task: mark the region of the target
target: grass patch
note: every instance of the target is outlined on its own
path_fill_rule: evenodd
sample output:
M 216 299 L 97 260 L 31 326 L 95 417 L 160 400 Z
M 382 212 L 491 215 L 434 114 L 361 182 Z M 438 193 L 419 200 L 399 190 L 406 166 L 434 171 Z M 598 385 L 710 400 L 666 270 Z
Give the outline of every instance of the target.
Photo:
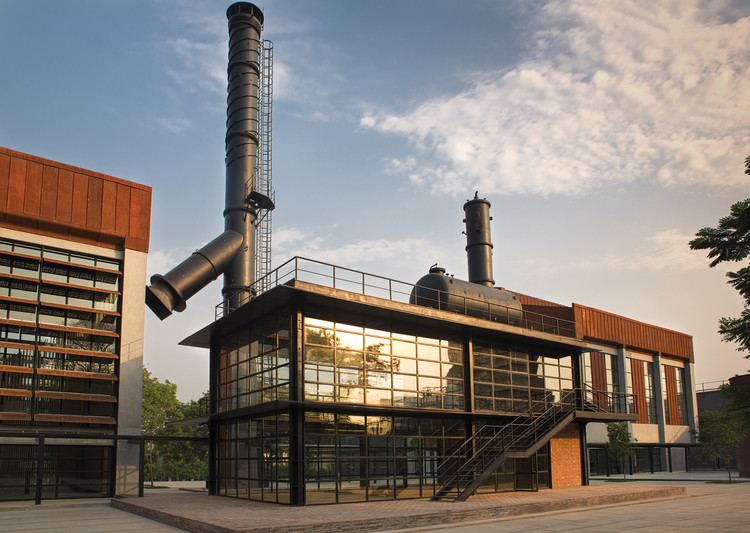
M 166 486 L 162 486 L 156 485 L 152 486 L 149 484 L 144 484 L 144 489 L 167 489 L 171 487 Z
M 718 484 L 736 484 L 747 483 L 747 481 L 743 480 L 732 480 L 731 482 L 728 480 L 710 480 L 712 481 L 707 481 L 707 483 Z

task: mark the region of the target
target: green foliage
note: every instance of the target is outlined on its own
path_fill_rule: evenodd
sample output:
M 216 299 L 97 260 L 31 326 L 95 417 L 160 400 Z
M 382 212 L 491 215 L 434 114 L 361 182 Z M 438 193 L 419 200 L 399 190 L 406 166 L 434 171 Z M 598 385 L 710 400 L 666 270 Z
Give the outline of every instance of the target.
M 163 384 L 144 367 L 143 374 L 142 434 L 149 436 L 163 436 L 208 438 L 208 430 L 206 426 L 191 426 L 170 424 L 173 422 L 198 417 L 200 413 L 200 402 L 195 400 L 183 404 L 176 397 L 177 385 L 166 380 Z M 181 480 L 200 479 L 206 477 L 208 472 L 208 445 L 184 441 L 148 441 L 147 445 L 147 473 L 153 486 L 153 480 Z M 205 392 L 204 399 L 209 394 Z
M 738 262 L 744 260 L 750 256 L 750 197 L 732 205 L 730 209 L 730 214 L 720 219 L 717 228 L 706 227 L 700 230 L 694 239 L 689 242 L 690 248 L 694 250 L 709 250 L 708 258 L 713 259 L 709 267 L 713 267 L 725 261 Z M 750 358 L 750 267 L 746 266 L 736 271 L 727 273 L 728 283 L 738 291 L 744 301 L 744 309 L 738 318 L 724 317 L 719 320 L 719 332 L 726 342 L 734 342 L 739 345 L 738 350 L 747 352 L 746 358 Z M 750 175 L 750 155 L 745 161 L 745 174 Z
M 607 450 L 610 458 L 621 463 L 623 472 L 623 478 L 625 478 L 626 472 L 624 461 L 625 458 L 632 455 L 635 451 L 635 445 L 627 428 L 627 424 L 623 422 L 611 422 L 607 424 L 608 444 Z
M 698 454 L 702 461 L 712 461 L 720 459 L 726 462 L 729 475 L 729 479 L 731 483 L 731 473 L 730 462 L 732 452 L 747 434 L 747 428 L 740 417 L 726 412 L 706 410 L 699 413 L 699 431 L 693 433 L 697 435 L 698 449 Z
M 735 415 L 741 418 L 746 427 L 750 428 L 750 385 L 739 386 L 726 384 L 721 386 L 720 389 L 726 398 L 731 401 L 730 407 L 725 410 L 730 415 Z

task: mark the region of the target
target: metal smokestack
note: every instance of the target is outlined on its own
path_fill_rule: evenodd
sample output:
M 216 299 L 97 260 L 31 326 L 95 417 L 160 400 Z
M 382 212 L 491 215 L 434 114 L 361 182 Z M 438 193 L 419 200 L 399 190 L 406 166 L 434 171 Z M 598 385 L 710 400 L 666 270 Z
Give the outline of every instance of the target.
M 235 231 L 243 235 L 245 242 L 224 274 L 223 298 L 232 310 L 251 298 L 249 287 L 254 282 L 255 264 L 255 225 L 260 207 L 271 200 L 257 193 L 254 186 L 257 179 L 259 168 L 258 156 L 260 136 L 261 56 L 262 44 L 260 36 L 264 18 L 261 10 L 251 3 L 239 2 L 230 6 L 227 11 L 229 37 L 226 151 L 225 230 Z
M 472 200 L 467 201 L 463 207 L 465 214 L 466 233 L 467 243 L 466 247 L 468 262 L 468 278 L 469 282 L 490 287 L 494 286 L 492 259 L 492 247 L 490 232 L 490 223 L 492 219 L 489 215 L 490 202 L 485 199 L 478 199 L 478 191 Z
M 256 190 L 260 167 L 259 156 L 261 109 L 261 67 L 263 46 L 260 36 L 264 18 L 260 9 L 251 3 L 237 2 L 227 9 L 229 36 L 226 153 L 226 190 L 224 216 L 225 232 L 163 276 L 158 274 L 151 277 L 151 286 L 146 286 L 146 303 L 162 321 L 174 311 L 184 311 L 187 300 L 220 275 L 224 273 L 223 297 L 230 312 L 252 297 L 250 286 L 255 282 L 255 233 L 259 210 L 274 210 L 274 203 L 268 196 Z

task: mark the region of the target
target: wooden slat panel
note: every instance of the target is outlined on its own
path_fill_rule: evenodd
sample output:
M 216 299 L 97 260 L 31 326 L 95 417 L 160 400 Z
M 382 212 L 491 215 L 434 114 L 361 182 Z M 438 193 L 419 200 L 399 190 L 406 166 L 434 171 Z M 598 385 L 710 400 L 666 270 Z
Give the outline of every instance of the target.
M 63 392 L 51 391 L 36 391 L 34 396 L 42 398 L 58 399 L 80 401 L 89 401 L 111 403 L 116 403 L 117 401 L 115 397 L 110 395 Z
M 641 322 L 577 304 L 573 304 L 577 332 L 579 338 L 606 343 L 655 354 L 660 353 L 683 360 L 693 361 L 693 355 L 692 336 Z
M 638 414 L 638 418 L 637 422 L 644 424 L 648 422 L 647 414 L 645 388 L 643 362 L 636 359 L 630 359 L 631 367 L 631 380 L 634 394 L 636 395 L 636 403 Z
M 108 381 L 116 381 L 117 377 L 113 375 L 88 372 L 71 371 L 54 369 L 47 369 L 41 368 L 36 370 L 38 375 L 49 375 L 63 377 L 67 377 L 91 379 L 98 379 Z
M 598 352 L 593 352 L 591 355 L 592 379 L 592 387 L 597 391 L 602 391 L 606 393 L 607 389 L 606 370 L 605 354 Z M 604 410 L 608 410 L 608 403 L 606 394 L 595 393 L 594 403 L 600 408 Z
M 32 392 L 28 390 L 24 390 L 4 388 L 0 388 L 0 396 L 13 397 L 32 397 Z
M 665 383 L 666 387 L 667 402 L 667 412 L 665 412 L 666 423 L 672 425 L 679 425 L 679 412 L 676 382 L 676 374 L 677 368 L 667 365 L 663 365 Z
M 4 412 L 0 412 L 0 420 L 9 421 L 31 421 L 31 414 L 20 413 Z
M 71 415 L 43 414 L 35 414 L 33 419 L 37 422 L 54 422 L 76 424 L 91 424 L 114 425 L 116 421 L 110 417 L 87 416 Z

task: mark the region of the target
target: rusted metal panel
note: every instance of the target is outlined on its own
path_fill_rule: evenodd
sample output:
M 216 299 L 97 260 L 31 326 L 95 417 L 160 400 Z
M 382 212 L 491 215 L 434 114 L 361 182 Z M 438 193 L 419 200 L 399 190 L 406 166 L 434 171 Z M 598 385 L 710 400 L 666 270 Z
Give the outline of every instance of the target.
M 61 222 L 70 222 L 71 218 L 73 201 L 73 193 L 74 173 L 68 170 L 61 169 L 59 172 L 58 183 L 57 210 L 57 220 Z
M 43 165 L 35 162 L 28 162 L 25 180 L 25 190 L 23 208 L 24 213 L 35 216 L 39 216 L 42 184 Z
M 48 165 L 44 167 L 42 179 L 42 186 L 40 204 L 40 216 L 46 218 L 57 219 L 57 204 L 58 182 L 59 169 Z
M 114 233 L 116 229 L 117 190 L 119 184 L 109 181 L 103 181 L 101 211 L 101 229 L 104 231 Z
M 88 228 L 101 229 L 102 211 L 102 204 L 103 182 L 100 178 L 90 176 L 88 179 L 87 204 L 86 225 Z
M 607 391 L 606 363 L 605 358 L 605 354 L 598 352 L 592 352 L 591 356 L 592 386 L 595 391 Z M 608 410 L 608 399 L 606 394 L 599 394 L 595 393 L 594 402 L 598 407 L 604 410 Z
M 0 147 L 0 221 L 5 227 L 111 248 L 131 248 L 144 252 L 148 251 L 150 223 L 151 191 L 150 187 Z

